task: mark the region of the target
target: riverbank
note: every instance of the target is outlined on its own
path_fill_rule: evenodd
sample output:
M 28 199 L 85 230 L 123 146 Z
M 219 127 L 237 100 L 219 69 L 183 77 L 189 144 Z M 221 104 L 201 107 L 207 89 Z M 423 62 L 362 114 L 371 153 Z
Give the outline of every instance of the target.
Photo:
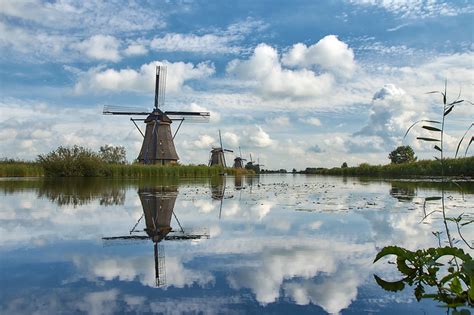
M 75 164 L 74 167 L 49 168 L 45 169 L 41 163 L 20 161 L 0 161 L 0 177 L 40 177 L 44 176 L 51 177 L 129 177 L 187 177 L 191 178 L 198 177 L 209 177 L 223 174 L 224 173 L 231 175 L 251 175 L 255 172 L 245 169 L 225 168 L 219 167 L 210 167 L 202 165 L 168 165 L 164 166 L 135 164 L 107 164 L 95 165 L 87 169 L 84 166 L 77 168 Z
M 443 176 L 441 162 L 437 160 L 422 160 L 416 162 L 400 164 L 372 165 L 365 163 L 355 167 L 337 167 L 328 169 L 326 168 L 309 168 L 299 173 L 310 174 L 348 176 L 363 176 L 386 177 L 394 178 L 420 176 Z M 468 158 L 446 159 L 444 161 L 444 176 L 470 177 L 474 177 L 474 157 L 466 157 Z

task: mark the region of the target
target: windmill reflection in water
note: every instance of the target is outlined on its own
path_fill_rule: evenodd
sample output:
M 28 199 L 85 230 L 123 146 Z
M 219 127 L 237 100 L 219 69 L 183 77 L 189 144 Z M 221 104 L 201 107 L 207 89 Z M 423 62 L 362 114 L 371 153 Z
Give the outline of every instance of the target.
M 175 202 L 178 195 L 178 188 L 171 186 L 160 186 L 156 187 L 145 187 L 139 188 L 138 193 L 143 209 L 143 213 L 127 235 L 123 236 L 103 237 L 102 239 L 108 244 L 115 242 L 151 239 L 154 244 L 154 252 L 155 270 L 156 286 L 162 286 L 166 284 L 166 275 L 164 246 L 160 243 L 165 240 L 166 241 L 208 239 L 210 235 L 206 232 L 200 233 L 189 233 L 184 230 L 174 211 Z M 179 231 L 175 231 L 171 226 L 173 216 L 179 227 Z M 145 228 L 141 230 L 136 228 L 140 225 L 140 223 L 145 217 Z

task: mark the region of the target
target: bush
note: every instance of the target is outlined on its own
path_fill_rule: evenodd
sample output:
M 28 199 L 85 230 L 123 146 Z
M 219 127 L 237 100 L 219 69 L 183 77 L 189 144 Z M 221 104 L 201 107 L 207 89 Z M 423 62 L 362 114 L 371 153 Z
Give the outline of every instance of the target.
M 44 155 L 38 155 L 38 162 L 43 168 L 46 176 L 72 177 L 79 176 L 86 176 L 88 177 L 105 175 L 104 172 L 104 163 L 98 154 L 86 148 L 77 145 L 72 147 L 67 147 L 59 146 L 56 150 Z

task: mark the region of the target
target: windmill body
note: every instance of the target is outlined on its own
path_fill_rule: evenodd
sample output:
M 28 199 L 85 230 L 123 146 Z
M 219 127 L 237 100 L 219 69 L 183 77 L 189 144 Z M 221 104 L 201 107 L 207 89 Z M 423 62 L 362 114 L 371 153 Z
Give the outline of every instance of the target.
M 176 163 L 179 158 L 174 143 L 174 139 L 181 125 L 184 121 L 195 122 L 207 122 L 210 116 L 209 112 L 170 111 L 163 111 L 162 108 L 164 104 L 165 96 L 166 77 L 167 71 L 165 66 L 156 66 L 155 97 L 154 108 L 152 112 L 115 106 L 105 106 L 103 112 L 106 115 L 127 115 L 132 116 L 147 115 L 146 119 L 131 119 L 143 137 L 143 141 L 140 152 L 137 159 L 140 163 L 147 164 L 162 164 Z M 144 134 L 134 121 L 143 121 L 146 125 Z M 181 121 L 174 134 L 172 132 L 171 127 L 172 121 Z
M 140 153 L 138 157 L 138 161 L 144 164 L 163 164 L 176 163 L 179 158 L 176 151 L 171 130 L 171 125 L 172 121 L 161 111 L 156 111 L 149 115 L 144 121 L 146 125 L 145 133 Z
M 236 168 L 244 168 L 244 161 L 246 161 L 247 160 L 242 158 L 242 154 L 239 146 L 239 152 L 240 156 L 239 156 L 234 159 L 234 163 L 233 167 Z

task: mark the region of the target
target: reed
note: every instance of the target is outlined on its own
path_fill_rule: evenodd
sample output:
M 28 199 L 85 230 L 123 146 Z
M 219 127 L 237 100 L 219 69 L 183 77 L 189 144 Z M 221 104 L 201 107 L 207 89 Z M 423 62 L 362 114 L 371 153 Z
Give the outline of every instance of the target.
M 308 169 L 304 173 L 310 174 L 331 175 L 356 176 L 392 177 L 429 176 L 443 176 L 443 168 L 440 162 L 436 160 L 422 160 L 414 162 L 399 164 L 377 165 L 371 165 L 364 163 L 356 167 L 352 167 L 342 168 L 338 167 L 329 169 Z M 459 176 L 474 177 L 474 157 L 465 157 L 467 158 L 448 159 L 444 159 L 444 175 L 449 176 Z
M 8 160 L 0 161 L 0 177 L 34 177 L 43 176 L 44 172 L 43 167 L 39 164 L 34 162 L 16 161 Z

